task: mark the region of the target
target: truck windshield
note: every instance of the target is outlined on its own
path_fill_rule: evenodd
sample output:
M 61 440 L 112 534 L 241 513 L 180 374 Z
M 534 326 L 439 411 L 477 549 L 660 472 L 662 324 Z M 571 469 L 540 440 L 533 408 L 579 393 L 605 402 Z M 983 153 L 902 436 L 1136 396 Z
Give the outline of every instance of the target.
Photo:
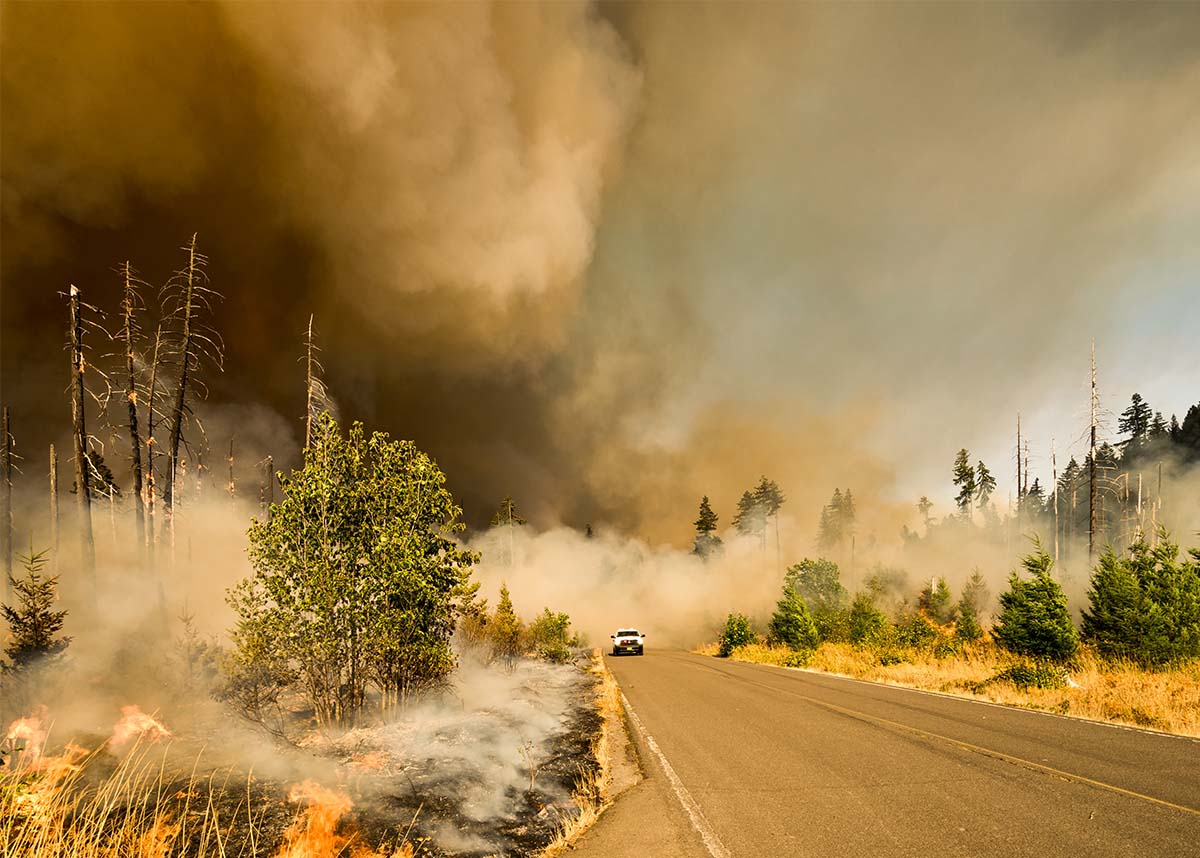
M 620 630 L 617 634 L 618 637 L 635 637 L 640 636 L 639 632 L 636 630 Z

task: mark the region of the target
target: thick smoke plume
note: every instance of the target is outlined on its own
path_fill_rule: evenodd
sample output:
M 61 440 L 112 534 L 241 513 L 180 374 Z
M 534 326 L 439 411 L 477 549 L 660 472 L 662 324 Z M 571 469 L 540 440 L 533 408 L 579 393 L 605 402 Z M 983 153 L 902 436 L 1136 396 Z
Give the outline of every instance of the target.
M 217 321 L 229 345 L 228 373 L 213 384 L 214 401 L 272 408 L 297 431 L 303 388 L 294 361 L 308 314 L 316 312 L 332 389 L 347 414 L 415 439 L 439 459 L 477 524 L 508 493 L 541 525 L 602 523 L 681 544 L 689 527 L 682 511 L 708 492 L 726 517 L 739 489 L 767 471 L 800 500 L 851 483 L 863 507 L 948 499 L 945 475 L 956 448 L 969 445 L 1006 479 L 1015 411 L 1026 413 L 1041 471 L 1052 434 L 1064 450 L 1079 434 L 1088 340 L 1098 338 L 1103 387 L 1115 403 L 1137 387 L 1168 414 L 1191 404 L 1198 302 L 1187 301 L 1196 227 L 1200 16 L 1193 7 L 849 7 L 805 5 L 371 4 L 90 4 L 6 4 L 3 70 L 4 381 L 25 456 L 35 456 L 63 417 L 60 289 L 74 281 L 95 304 L 114 306 L 114 264 L 129 257 L 156 283 L 177 265 L 173 248 L 197 229 L 225 301 Z

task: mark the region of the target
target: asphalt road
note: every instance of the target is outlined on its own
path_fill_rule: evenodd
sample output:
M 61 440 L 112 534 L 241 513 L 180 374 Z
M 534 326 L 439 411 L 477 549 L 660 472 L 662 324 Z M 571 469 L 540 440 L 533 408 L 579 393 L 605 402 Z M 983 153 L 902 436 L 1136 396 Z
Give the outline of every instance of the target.
M 720 660 L 688 653 L 647 650 L 646 656 L 607 659 L 628 701 L 645 780 L 622 796 L 581 841 L 575 854 L 587 858 L 705 858 L 787 856 L 1005 856 L 1122 856 L 1200 856 L 1200 741 L 1158 734 L 828 676 Z

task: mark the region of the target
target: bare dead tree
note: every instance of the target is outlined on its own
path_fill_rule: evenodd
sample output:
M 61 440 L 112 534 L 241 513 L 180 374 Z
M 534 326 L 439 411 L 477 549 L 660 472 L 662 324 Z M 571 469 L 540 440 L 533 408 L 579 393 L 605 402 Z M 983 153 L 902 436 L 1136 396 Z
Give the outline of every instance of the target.
M 203 387 L 195 375 L 202 361 L 206 359 L 220 369 L 222 364 L 223 345 L 218 334 L 202 321 L 202 314 L 211 314 L 213 301 L 221 296 L 210 288 L 205 270 L 207 258 L 197 250 L 197 234 L 182 248 L 187 255 L 187 263 L 171 279 L 165 288 L 166 319 L 179 327 L 174 348 L 177 365 L 177 376 L 170 414 L 170 432 L 167 451 L 168 477 L 164 494 L 164 508 L 170 523 L 176 496 L 176 475 L 180 462 L 179 456 L 185 423 L 190 413 L 189 402 L 192 397 L 203 394 Z M 186 484 L 184 480 L 178 480 L 179 487 Z
M 1090 400 L 1089 483 L 1089 551 L 1088 555 L 1089 565 L 1095 561 L 1097 521 L 1097 443 L 1098 400 L 1095 355 L 1095 343 L 1093 339 L 1091 350 L 1090 384 L 1091 390 Z
M 85 399 L 85 373 L 87 365 L 84 354 L 84 329 L 79 289 L 72 284 L 69 291 L 70 330 L 72 357 L 72 393 L 71 400 L 73 428 L 74 461 L 83 572 L 95 587 L 95 548 L 92 527 L 91 511 L 90 470 L 87 449 L 88 438 L 86 428 Z
M 313 323 L 315 318 L 311 314 L 305 337 L 305 355 L 303 359 L 306 365 L 306 389 L 305 450 L 310 448 L 312 440 L 312 430 L 315 418 L 320 413 L 328 409 L 329 404 L 327 388 L 323 380 L 324 369 L 319 359 L 320 348 L 315 344 Z
M 234 455 L 234 439 L 232 436 L 229 443 L 228 466 L 228 492 L 231 498 L 236 497 L 236 487 L 234 471 L 234 466 L 235 462 Z
M 262 479 L 260 485 L 260 512 L 265 516 L 269 516 L 271 507 L 274 501 L 274 487 L 275 477 L 273 457 L 269 455 L 260 463 L 262 474 Z
M 13 549 L 12 483 L 12 440 L 9 407 L 3 406 L 0 418 L 0 554 L 2 558 L 4 577 L 6 600 L 11 602 L 12 593 L 11 584 Z
M 1059 565 L 1059 495 L 1058 474 L 1056 460 L 1056 447 L 1054 439 L 1052 437 L 1051 450 L 1053 487 L 1054 492 L 1053 501 L 1054 531 L 1054 557 L 1055 567 L 1061 569 Z
M 50 520 L 52 555 L 52 567 L 56 572 L 60 567 L 58 556 L 60 544 L 59 530 L 58 489 L 58 457 L 54 444 L 50 444 L 49 456 L 50 460 L 49 485 L 50 495 Z
M 1017 416 L 1017 436 L 1016 459 L 1017 463 L 1016 474 L 1017 495 L 1016 518 L 1016 529 L 1020 534 L 1023 502 L 1022 477 L 1022 461 L 1021 454 L 1022 450 L 1021 423 L 1020 413 L 1018 411 Z
M 137 362 L 135 351 L 140 332 L 136 316 L 144 307 L 140 289 L 146 285 L 137 274 L 128 260 L 118 268 L 123 278 L 122 321 L 119 338 L 124 347 L 126 375 L 125 392 L 128 410 L 128 426 L 130 438 L 137 545 L 143 546 L 145 542 L 145 518 L 141 445 L 138 421 L 138 389 L 136 368 Z
M 147 521 L 146 544 L 148 564 L 153 570 L 157 533 L 155 525 L 156 481 L 155 462 L 157 446 L 155 431 L 157 420 L 156 404 L 157 400 L 158 376 L 161 358 L 162 326 L 156 328 L 153 356 L 147 388 L 147 432 L 146 447 L 147 451 L 146 486 L 146 517 Z

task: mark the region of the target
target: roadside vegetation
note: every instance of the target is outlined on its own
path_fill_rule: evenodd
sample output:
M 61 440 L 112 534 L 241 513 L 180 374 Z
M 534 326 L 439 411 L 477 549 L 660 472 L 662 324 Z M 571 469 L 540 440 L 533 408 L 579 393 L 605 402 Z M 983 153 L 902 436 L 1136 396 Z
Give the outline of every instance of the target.
M 707 654 L 957 694 L 1077 716 L 1200 736 L 1200 548 L 1183 554 L 1162 529 L 1152 540 L 1140 539 L 1121 554 L 1107 550 L 1094 570 L 1078 627 L 1054 573 L 1052 557 L 1039 545 L 1023 558 L 1022 569 L 1011 574 L 1006 591 L 998 595 L 996 618 L 986 629 L 982 621 L 991 607 L 986 585 L 978 574 L 971 577 L 956 600 L 944 581 L 931 580 L 911 601 L 902 591 L 896 570 L 880 569 L 852 599 L 841 584 L 836 564 L 824 559 L 806 560 L 788 569 L 776 609 L 758 633 L 749 619 L 737 613 L 728 616 L 716 642 L 700 651 Z

